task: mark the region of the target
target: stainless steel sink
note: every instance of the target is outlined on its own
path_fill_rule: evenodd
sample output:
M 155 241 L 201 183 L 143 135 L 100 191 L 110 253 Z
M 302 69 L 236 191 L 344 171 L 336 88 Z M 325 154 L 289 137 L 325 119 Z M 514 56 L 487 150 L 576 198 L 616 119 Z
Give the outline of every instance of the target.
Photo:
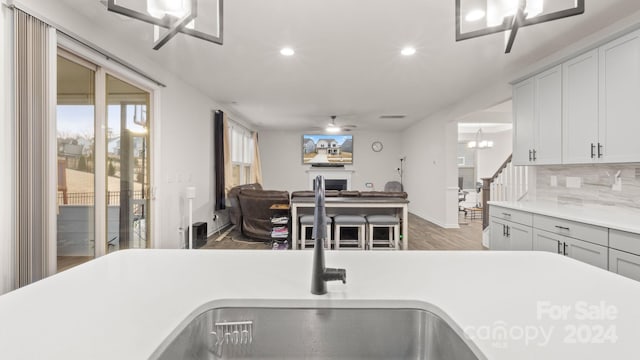
M 276 308 L 243 307 L 239 308 L 218 308 L 209 310 L 199 315 L 182 330 L 167 338 L 153 355 L 153 359 L 390 359 L 466 360 L 478 359 L 469 346 L 445 321 L 433 313 L 419 309 L 364 308 Z

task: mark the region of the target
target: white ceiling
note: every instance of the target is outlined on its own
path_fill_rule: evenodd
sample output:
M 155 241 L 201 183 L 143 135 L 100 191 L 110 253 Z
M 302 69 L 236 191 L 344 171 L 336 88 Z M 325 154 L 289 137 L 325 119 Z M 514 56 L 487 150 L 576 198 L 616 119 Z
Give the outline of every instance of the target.
M 511 55 L 504 55 L 504 34 L 497 34 L 455 43 L 454 0 L 225 0 L 224 46 L 220 46 L 180 34 L 158 51 L 152 50 L 152 25 L 108 12 L 98 0 L 62 0 L 91 19 L 94 24 L 132 44 L 146 56 L 161 64 L 212 98 L 259 127 L 275 129 L 305 129 L 326 123 L 331 114 L 342 115 L 361 129 L 398 130 L 486 88 L 491 83 L 512 81 L 506 74 L 525 67 L 610 24 L 622 17 L 640 10 L 640 0 L 586 0 L 586 14 L 520 29 Z M 417 47 L 417 54 L 411 57 L 400 56 L 400 49 L 407 45 Z M 406 114 L 407 118 L 399 120 L 382 120 L 377 117 L 384 114 Z M 291 58 L 278 54 L 283 46 L 293 47 L 297 53 Z
M 458 123 L 458 134 L 476 134 L 480 129 L 484 133 L 494 133 L 506 131 L 512 129 L 512 124 L 496 123 Z

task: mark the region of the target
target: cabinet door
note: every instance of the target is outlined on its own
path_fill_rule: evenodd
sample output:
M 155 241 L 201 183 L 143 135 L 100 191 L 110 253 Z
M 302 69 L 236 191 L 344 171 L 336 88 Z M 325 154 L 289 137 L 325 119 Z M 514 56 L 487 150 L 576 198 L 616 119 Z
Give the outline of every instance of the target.
M 492 218 L 490 225 L 491 228 L 490 233 L 490 250 L 509 250 L 509 246 L 506 235 L 506 224 L 503 222 Z
M 532 228 L 525 226 L 513 223 L 507 223 L 508 229 L 507 231 L 508 235 L 509 250 L 527 251 L 531 251 L 533 248 L 532 242 L 533 242 Z
M 590 163 L 596 160 L 598 136 L 598 50 L 596 49 L 568 61 L 563 66 L 563 121 L 562 144 L 563 149 L 562 160 L 566 164 Z M 594 146 L 592 157 L 592 145 Z
M 636 31 L 601 47 L 599 55 L 600 63 L 600 112 L 599 141 L 603 147 L 601 160 L 605 162 L 633 162 L 640 161 L 640 142 L 637 137 L 640 132 L 640 31 Z
M 563 250 L 562 247 L 562 240 L 558 239 L 558 235 L 553 234 L 543 230 L 533 229 L 533 251 L 542 251 L 556 253 L 561 254 Z
M 640 256 L 620 251 L 613 249 L 609 249 L 609 270 L 616 273 L 632 279 L 640 281 Z
M 562 66 L 557 66 L 536 76 L 535 95 L 535 102 L 536 108 L 534 125 L 535 127 L 534 151 L 533 158 L 535 164 L 561 164 L 562 160 Z
M 608 270 L 608 248 L 603 246 L 576 239 L 566 237 L 565 242 L 566 247 L 565 251 L 565 255 L 580 261 L 602 268 Z
M 513 161 L 514 165 L 528 165 L 532 164 L 530 157 L 530 152 L 532 152 L 534 147 L 534 142 L 535 100 L 535 85 L 534 78 L 531 78 L 515 85 L 513 89 L 513 114 L 514 118 L 513 133 Z

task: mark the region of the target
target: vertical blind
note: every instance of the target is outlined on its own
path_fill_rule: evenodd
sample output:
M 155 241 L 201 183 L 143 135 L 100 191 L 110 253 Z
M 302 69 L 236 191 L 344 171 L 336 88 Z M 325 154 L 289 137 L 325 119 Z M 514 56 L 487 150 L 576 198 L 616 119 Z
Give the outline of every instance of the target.
M 50 61 L 56 61 L 49 56 L 52 47 L 56 46 L 50 39 L 50 29 L 48 25 L 24 12 L 14 9 L 14 61 L 15 67 L 16 181 L 16 286 L 20 287 L 43 278 L 47 275 L 48 261 L 49 198 L 48 183 L 50 148 L 49 133 L 53 120 L 50 116 L 52 78 Z

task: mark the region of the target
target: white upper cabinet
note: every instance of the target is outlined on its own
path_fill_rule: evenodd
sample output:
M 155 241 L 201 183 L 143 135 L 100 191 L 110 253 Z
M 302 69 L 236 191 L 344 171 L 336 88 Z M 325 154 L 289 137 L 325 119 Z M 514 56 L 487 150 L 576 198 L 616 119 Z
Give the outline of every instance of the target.
M 564 163 L 573 164 L 594 162 L 597 158 L 598 124 L 598 50 L 596 49 L 566 62 L 563 66 L 563 101 L 564 109 L 562 142 Z
M 640 31 L 636 31 L 609 43 L 601 47 L 599 51 L 600 63 L 600 122 L 599 131 L 600 147 L 599 155 L 603 162 L 633 162 L 640 161 L 640 142 L 637 137 L 640 132 Z
M 535 164 L 543 165 L 548 164 L 561 164 L 562 160 L 562 69 L 560 65 L 553 68 L 536 76 L 536 113 L 534 125 L 535 129 L 535 146 L 533 149 L 533 159 Z
M 514 144 L 513 157 L 515 165 L 605 163 L 640 162 L 640 142 L 636 139 L 640 131 L 640 29 L 565 62 L 560 66 L 555 67 L 513 86 L 514 122 Z
M 560 164 L 562 159 L 562 135 L 562 69 L 560 65 L 538 75 L 514 85 L 513 92 L 514 120 L 514 142 L 513 160 L 515 165 L 552 164 Z
M 514 118 L 513 133 L 513 161 L 515 165 L 526 165 L 530 164 L 533 158 L 534 138 L 535 104 L 535 83 L 533 77 L 517 84 L 513 88 L 513 114 Z

